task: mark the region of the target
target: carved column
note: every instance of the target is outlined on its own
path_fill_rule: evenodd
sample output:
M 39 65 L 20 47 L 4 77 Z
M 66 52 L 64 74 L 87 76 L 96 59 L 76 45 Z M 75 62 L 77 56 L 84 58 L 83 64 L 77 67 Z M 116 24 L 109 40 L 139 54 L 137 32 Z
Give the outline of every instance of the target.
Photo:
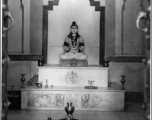
M 121 18 L 122 20 L 121 25 L 122 23 L 121 28 L 121 55 L 123 55 L 123 51 L 124 47 L 123 46 L 124 38 L 123 33 L 124 35 L 124 25 L 123 27 L 124 21 L 124 12 L 126 8 L 125 9 L 125 4 L 127 0 L 123 0 L 122 11 Z
M 2 110 L 2 120 L 7 120 L 7 113 L 10 102 L 8 101 L 7 90 L 7 72 L 9 59 L 7 49 L 7 31 L 11 29 L 14 25 L 14 20 L 9 10 L 8 11 L 7 0 L 3 0 L 2 19 L 3 26 L 2 27 L 2 108 L 1 106 Z M 9 18 L 11 20 L 11 24 L 8 25 L 9 22 L 8 21 Z
M 122 52 L 121 51 L 122 47 L 121 49 L 122 42 L 121 38 L 122 38 L 121 34 L 122 36 L 122 18 L 121 14 L 122 16 L 122 11 L 123 1 L 121 0 L 116 0 L 116 4 L 115 2 L 116 6 L 115 4 L 116 9 L 115 16 L 115 32 L 116 30 L 115 35 L 115 55 L 121 55 Z
M 143 1 L 141 0 L 141 11 L 140 11 L 136 21 L 136 25 L 139 30 L 141 30 L 141 32 L 145 33 L 145 39 L 143 39 L 145 43 L 145 54 L 146 58 L 144 59 L 143 60 L 143 61 L 145 64 L 146 71 L 145 72 L 144 89 L 144 101 L 143 108 L 146 112 L 146 120 L 150 120 L 150 65 L 151 67 L 150 62 L 151 62 L 150 57 L 150 36 L 151 38 L 150 33 L 150 17 L 151 11 L 150 0 L 145 0 L 144 2 L 147 2 L 145 6 L 143 4 Z M 142 28 L 140 25 L 140 21 L 143 25 L 143 21 L 142 20 L 146 19 L 144 20 L 146 20 L 144 26 L 142 25 Z

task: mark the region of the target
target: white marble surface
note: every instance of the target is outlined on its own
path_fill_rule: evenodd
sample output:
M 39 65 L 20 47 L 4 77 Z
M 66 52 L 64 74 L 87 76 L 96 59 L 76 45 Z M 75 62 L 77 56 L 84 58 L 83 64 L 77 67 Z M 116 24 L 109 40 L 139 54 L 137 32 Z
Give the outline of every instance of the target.
M 113 83 L 112 82 L 111 87 L 97 87 L 97 89 L 87 89 L 84 87 L 80 87 L 72 86 L 74 87 L 60 86 L 49 86 L 49 88 L 45 88 L 44 86 L 41 88 L 36 87 L 38 86 L 25 86 L 25 89 L 21 89 L 21 91 L 34 91 L 32 90 L 39 91 L 60 91 L 64 90 L 69 91 L 82 91 L 97 92 L 109 91 L 116 92 L 125 92 L 125 90 L 121 90 L 121 86 L 116 84 L 117 83 Z
M 56 86 L 72 86 L 83 87 L 88 85 L 88 80 L 94 81 L 94 86 L 101 87 L 107 87 L 108 85 L 108 68 L 105 68 L 100 66 L 96 66 L 80 67 L 68 67 L 50 66 L 45 66 L 43 67 L 39 67 L 38 69 L 38 73 L 39 77 L 38 78 L 38 82 L 42 82 L 43 86 L 47 85 L 46 84 L 46 80 L 48 81 L 48 85 L 51 86 L 51 85 Z
M 124 90 L 121 90 L 117 88 L 111 88 L 107 89 L 105 88 L 101 88 L 94 90 L 90 90 L 82 88 L 75 88 L 61 87 L 47 88 L 49 89 L 41 88 L 36 88 L 26 87 L 26 89 L 22 89 L 21 91 L 22 95 L 22 101 L 21 103 L 22 109 L 37 110 L 64 110 L 64 106 L 65 107 L 67 102 L 72 102 L 76 109 L 80 110 L 97 111 L 123 111 L 124 109 Z

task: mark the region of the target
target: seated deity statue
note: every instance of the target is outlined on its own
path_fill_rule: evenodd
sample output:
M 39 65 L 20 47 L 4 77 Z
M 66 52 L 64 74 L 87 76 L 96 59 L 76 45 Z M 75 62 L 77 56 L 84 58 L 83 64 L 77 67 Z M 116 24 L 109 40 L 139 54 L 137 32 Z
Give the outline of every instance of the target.
M 80 34 L 79 36 L 78 30 L 78 26 L 75 21 L 73 22 L 72 23 L 72 24 L 70 28 L 71 30 L 70 34 L 66 36 L 63 47 L 64 51 L 64 53 L 60 55 L 60 58 L 63 60 L 73 60 L 71 59 L 80 60 L 85 60 L 87 59 L 87 55 L 84 53 L 84 49 L 85 47 L 83 38 L 82 38 Z

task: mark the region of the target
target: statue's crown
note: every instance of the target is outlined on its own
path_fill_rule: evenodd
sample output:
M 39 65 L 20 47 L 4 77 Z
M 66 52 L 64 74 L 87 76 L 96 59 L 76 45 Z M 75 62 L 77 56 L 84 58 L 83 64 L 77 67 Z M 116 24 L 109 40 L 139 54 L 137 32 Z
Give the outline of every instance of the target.
M 75 21 L 73 21 L 71 27 L 73 26 L 77 26 L 78 28 L 78 26 Z

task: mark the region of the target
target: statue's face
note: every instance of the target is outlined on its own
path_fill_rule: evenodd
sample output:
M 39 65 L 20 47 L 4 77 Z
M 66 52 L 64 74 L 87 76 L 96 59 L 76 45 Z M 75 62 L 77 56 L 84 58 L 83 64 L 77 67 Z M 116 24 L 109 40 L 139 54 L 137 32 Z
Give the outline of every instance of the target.
M 78 30 L 77 26 L 72 26 L 71 29 L 72 34 L 76 34 L 78 31 Z

